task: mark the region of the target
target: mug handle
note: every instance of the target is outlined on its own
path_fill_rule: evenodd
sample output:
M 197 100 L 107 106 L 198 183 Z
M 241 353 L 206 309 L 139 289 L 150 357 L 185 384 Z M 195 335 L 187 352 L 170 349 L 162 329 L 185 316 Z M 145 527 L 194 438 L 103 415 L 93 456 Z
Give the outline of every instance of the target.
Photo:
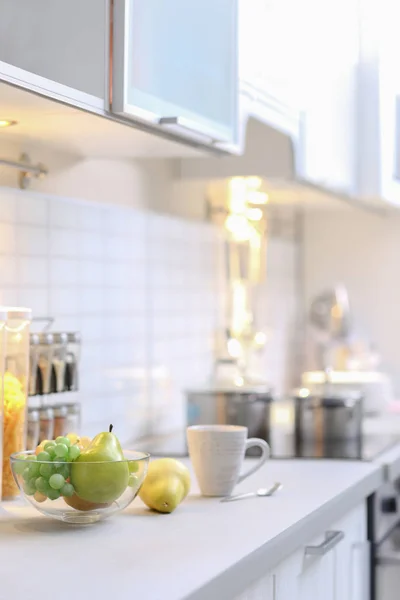
M 251 475 L 255 472 L 269 459 L 270 455 L 270 447 L 266 441 L 258 438 L 250 438 L 246 440 L 245 451 L 252 447 L 259 447 L 262 453 L 256 464 L 246 471 L 246 472 L 239 476 L 237 483 L 241 483 L 244 479 Z

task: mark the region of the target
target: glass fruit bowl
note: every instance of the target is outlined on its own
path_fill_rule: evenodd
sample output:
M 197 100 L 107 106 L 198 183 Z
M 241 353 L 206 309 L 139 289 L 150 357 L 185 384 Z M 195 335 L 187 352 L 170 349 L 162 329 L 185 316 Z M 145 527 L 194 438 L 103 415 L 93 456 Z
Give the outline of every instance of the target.
M 125 460 L 90 462 L 73 462 L 37 460 L 35 453 L 30 451 L 13 454 L 10 459 L 14 478 L 21 492 L 22 496 L 40 512 L 45 515 L 64 522 L 78 524 L 88 524 L 104 519 L 126 508 L 136 497 L 146 476 L 150 454 L 133 451 L 123 451 Z

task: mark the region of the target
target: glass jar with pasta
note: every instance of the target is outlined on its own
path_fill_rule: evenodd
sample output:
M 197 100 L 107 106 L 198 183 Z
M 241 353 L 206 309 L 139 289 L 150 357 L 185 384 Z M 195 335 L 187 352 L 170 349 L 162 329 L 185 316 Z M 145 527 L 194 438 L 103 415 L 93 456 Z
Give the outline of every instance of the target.
M 14 481 L 9 460 L 12 453 L 25 450 L 26 442 L 27 412 L 27 396 L 29 372 L 29 332 L 31 320 L 31 312 L 28 308 L 7 308 L 7 316 L 4 331 L 4 359 L 5 369 L 2 388 L 3 392 L 3 418 L 2 495 L 2 499 L 12 498 L 18 495 L 19 491 Z
M 0 308 L 0 491 L 2 486 L 2 466 L 3 444 L 3 392 L 4 370 L 4 362 L 5 340 L 5 325 L 7 318 L 7 310 Z

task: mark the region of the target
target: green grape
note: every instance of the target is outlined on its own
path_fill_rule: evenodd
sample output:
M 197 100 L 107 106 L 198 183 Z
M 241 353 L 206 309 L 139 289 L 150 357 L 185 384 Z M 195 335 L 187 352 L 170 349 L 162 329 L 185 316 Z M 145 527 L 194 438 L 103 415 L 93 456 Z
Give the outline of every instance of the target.
M 40 462 L 50 462 L 51 460 L 50 454 L 44 450 L 37 455 L 37 460 Z
M 24 471 L 27 467 L 25 460 L 18 460 L 13 463 L 14 467 L 14 471 L 16 475 L 22 475 Z
M 56 442 L 54 441 L 48 441 L 44 446 L 44 451 L 46 451 L 48 452 L 50 448 L 54 448 L 56 444 Z
M 47 492 L 50 488 L 48 481 L 43 477 L 38 477 L 35 482 L 35 484 L 36 490 L 46 495 L 48 493 Z
M 71 446 L 69 449 L 68 453 L 68 457 L 70 461 L 74 461 L 75 460 L 79 457 L 80 453 L 80 449 L 76 446 Z
M 139 462 L 137 461 L 129 461 L 129 472 L 132 473 L 136 473 L 139 469 Z
M 55 500 L 59 498 L 60 496 L 60 491 L 52 488 L 50 488 L 47 493 L 47 497 L 51 500 Z
M 36 491 L 36 487 L 30 485 L 30 482 L 26 482 L 23 487 L 25 494 L 31 496 L 32 494 L 33 496 Z
M 66 458 L 68 454 L 68 449 L 67 445 L 63 444 L 57 444 L 55 447 L 55 453 L 56 457 Z
M 70 468 L 68 464 L 63 464 L 56 467 L 56 472 L 64 477 L 64 479 L 67 479 L 70 475 Z
M 70 442 L 69 438 L 62 436 L 60 436 L 56 438 L 56 444 L 63 444 L 67 446 L 68 448 L 71 444 L 71 440 Z
M 36 477 L 32 477 L 27 483 L 29 487 L 34 488 L 35 488 L 36 491 Z
M 28 455 L 26 458 L 26 460 L 31 461 L 35 461 L 37 460 L 37 456 L 33 454 L 32 455 Z
M 73 485 L 69 483 L 65 483 L 63 487 L 61 488 L 60 492 L 62 496 L 69 497 L 73 496 L 73 495 L 75 491 Z
M 64 477 L 60 474 L 55 474 L 50 477 L 49 482 L 51 488 L 58 490 L 62 488 L 65 483 L 65 481 Z
M 133 488 L 139 485 L 139 479 L 137 475 L 131 474 L 129 477 L 128 482 L 128 486 Z
M 43 464 L 41 465 L 40 466 L 40 475 L 44 477 L 45 479 L 49 479 L 54 472 L 55 474 L 56 468 L 53 464 Z
M 56 456 L 53 458 L 53 462 L 57 465 L 55 466 L 59 466 L 63 463 L 66 463 L 67 461 L 67 457 L 60 457 Z
M 22 476 L 25 482 L 28 482 L 31 478 L 31 476 L 29 466 L 26 466 L 22 474 Z
M 49 455 L 51 460 L 53 460 L 55 456 L 55 444 L 54 446 L 48 447 L 46 451 Z
M 40 464 L 36 462 L 33 462 L 28 466 L 31 477 L 37 477 L 39 476 L 40 468 Z

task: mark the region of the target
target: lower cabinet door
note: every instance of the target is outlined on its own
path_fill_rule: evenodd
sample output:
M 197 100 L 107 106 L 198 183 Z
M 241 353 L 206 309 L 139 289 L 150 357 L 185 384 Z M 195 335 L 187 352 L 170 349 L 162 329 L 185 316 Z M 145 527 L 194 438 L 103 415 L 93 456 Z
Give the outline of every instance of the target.
M 305 558 L 302 571 L 298 578 L 298 600 L 335 600 L 335 569 L 334 552 L 330 552 L 320 558 L 316 557 L 312 559 Z
M 275 573 L 269 573 L 257 581 L 251 586 L 233 600 L 276 600 L 275 588 L 276 582 Z M 287 597 L 287 600 L 292 600 L 292 598 Z
M 368 600 L 369 596 L 369 575 L 370 549 L 366 533 L 366 516 L 365 507 L 359 507 L 352 511 L 337 523 L 333 526 L 345 532 L 345 536 L 339 545 L 335 548 L 335 600 Z
M 369 547 L 366 530 L 366 507 L 364 503 L 328 527 L 320 534 L 283 561 L 274 569 L 233 600 L 369 600 Z

